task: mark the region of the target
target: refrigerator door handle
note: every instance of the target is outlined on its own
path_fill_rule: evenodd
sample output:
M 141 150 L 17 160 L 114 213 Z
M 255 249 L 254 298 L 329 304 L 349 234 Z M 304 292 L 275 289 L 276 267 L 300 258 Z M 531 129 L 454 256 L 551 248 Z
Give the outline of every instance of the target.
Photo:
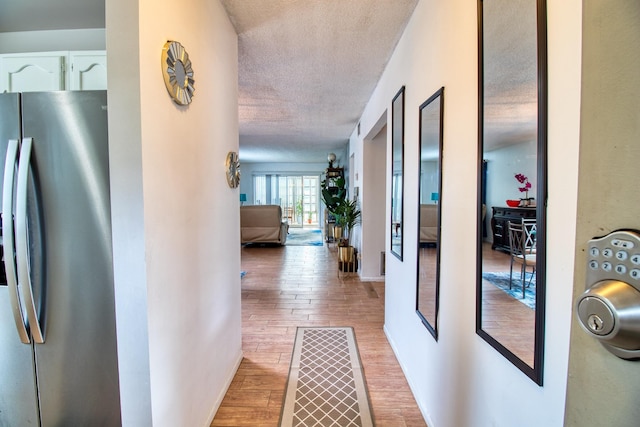
M 26 320 L 23 313 L 18 291 L 18 282 L 16 271 L 15 257 L 13 207 L 14 183 L 14 179 L 18 154 L 18 140 L 9 140 L 6 154 L 3 187 L 2 213 L 3 221 L 3 235 L 4 263 L 7 281 L 9 297 L 16 326 L 20 341 L 25 344 L 30 344 L 30 339 L 26 325 Z
M 23 138 L 18 165 L 15 225 L 16 229 L 16 255 L 18 271 L 18 281 L 21 292 L 23 296 L 25 305 L 31 334 L 35 343 L 40 344 L 44 343 L 44 338 L 36 310 L 31 278 L 29 268 L 28 236 L 27 221 L 27 188 L 33 139 L 31 138 Z

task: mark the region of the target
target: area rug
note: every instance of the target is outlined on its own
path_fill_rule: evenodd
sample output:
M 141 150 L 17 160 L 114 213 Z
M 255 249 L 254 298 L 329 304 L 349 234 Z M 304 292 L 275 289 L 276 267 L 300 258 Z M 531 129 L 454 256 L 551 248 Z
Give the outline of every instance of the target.
M 320 229 L 314 229 L 296 228 L 290 227 L 288 236 L 285 244 L 288 246 L 323 246 L 322 233 Z
M 522 298 L 522 283 L 519 277 L 519 272 L 514 274 L 514 276 L 511 289 L 509 289 L 509 272 L 482 272 L 483 279 L 489 282 L 506 293 L 534 310 L 535 306 L 535 278 L 529 286 L 525 288 L 525 299 Z M 530 273 L 527 273 L 527 282 L 530 277 Z
M 353 329 L 349 327 L 343 328 L 317 328 L 299 327 L 297 330 L 287 385 L 279 425 L 284 427 L 295 426 L 374 426 L 362 367 L 361 366 Z

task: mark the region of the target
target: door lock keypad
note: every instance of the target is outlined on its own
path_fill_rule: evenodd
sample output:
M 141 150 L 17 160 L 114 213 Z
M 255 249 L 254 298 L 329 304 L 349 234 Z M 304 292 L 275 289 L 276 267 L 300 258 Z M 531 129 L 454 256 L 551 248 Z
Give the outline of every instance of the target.
M 589 254 L 588 260 L 587 281 L 591 283 L 606 279 L 623 281 L 628 282 L 635 287 L 640 290 L 640 237 L 637 233 L 629 231 L 618 231 L 599 239 L 594 239 L 589 242 L 588 254 Z

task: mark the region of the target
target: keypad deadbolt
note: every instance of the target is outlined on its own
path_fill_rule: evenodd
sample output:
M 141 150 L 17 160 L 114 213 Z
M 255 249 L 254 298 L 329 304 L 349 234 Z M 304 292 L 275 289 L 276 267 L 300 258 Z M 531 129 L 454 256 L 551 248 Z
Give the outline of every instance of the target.
M 589 335 L 599 340 L 606 349 L 620 358 L 629 359 L 640 359 L 640 235 L 639 231 L 620 230 L 603 237 L 593 239 L 588 242 L 588 250 L 586 290 L 576 301 L 576 310 L 581 326 Z

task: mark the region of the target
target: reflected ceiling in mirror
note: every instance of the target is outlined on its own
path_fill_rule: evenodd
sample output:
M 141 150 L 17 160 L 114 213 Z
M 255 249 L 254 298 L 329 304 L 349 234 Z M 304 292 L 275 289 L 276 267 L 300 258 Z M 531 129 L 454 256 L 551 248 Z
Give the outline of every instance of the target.
M 537 49 L 535 0 L 493 0 L 483 2 L 483 40 L 484 80 L 483 84 L 484 96 L 484 149 L 487 151 L 524 142 L 536 140 L 538 116 L 537 87 Z

